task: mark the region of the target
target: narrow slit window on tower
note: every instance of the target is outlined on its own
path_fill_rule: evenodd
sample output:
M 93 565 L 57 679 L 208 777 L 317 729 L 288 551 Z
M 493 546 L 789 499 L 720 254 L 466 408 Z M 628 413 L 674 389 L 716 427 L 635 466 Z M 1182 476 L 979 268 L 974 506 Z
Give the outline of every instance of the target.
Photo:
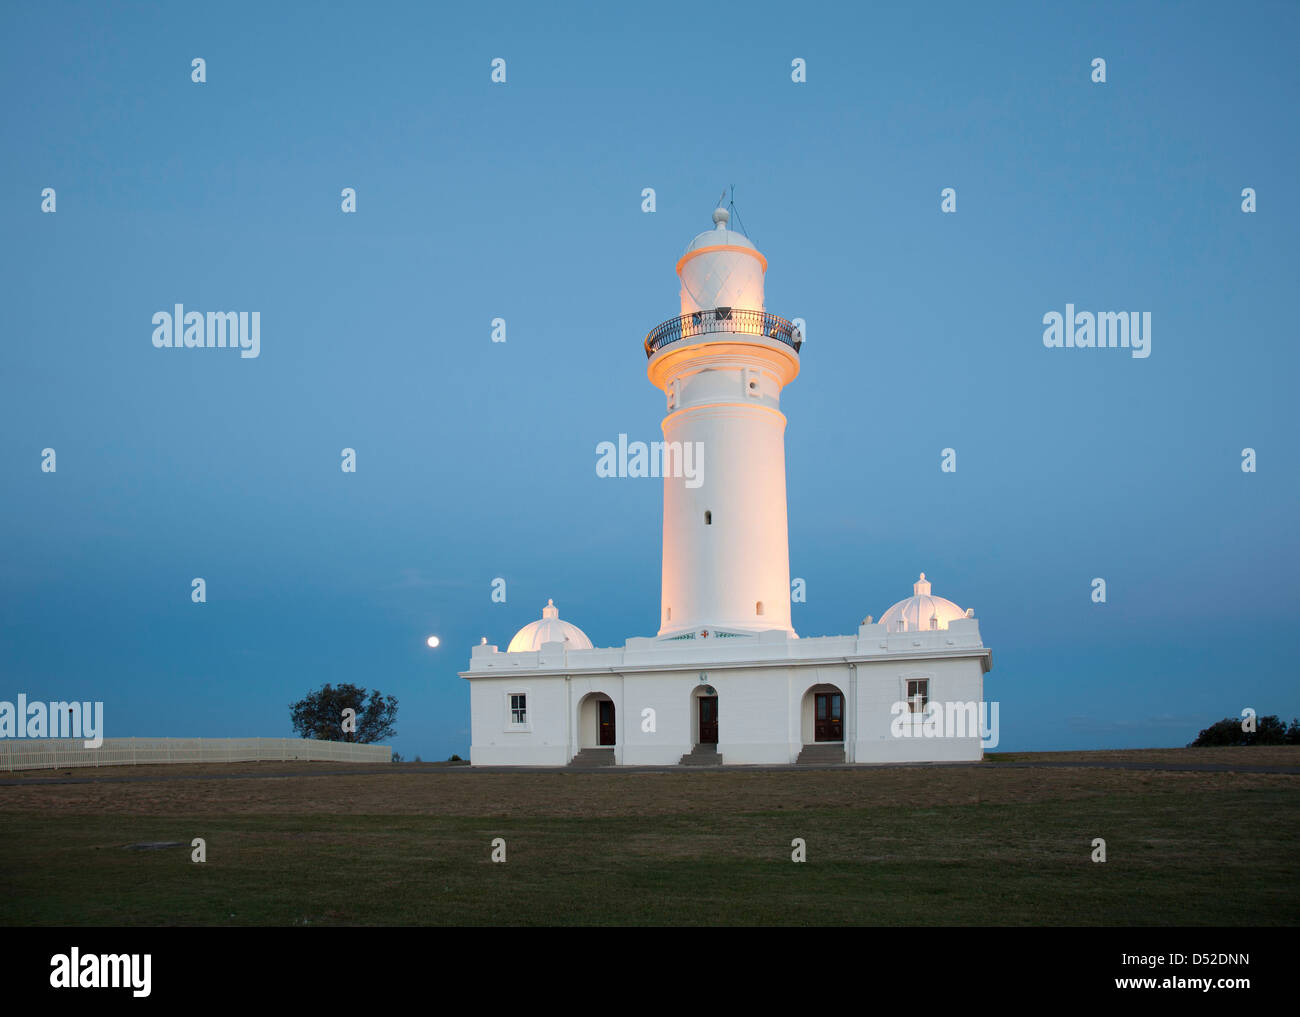
M 760 616 L 764 614 L 763 602 L 759 601 L 756 604 L 756 615 Z
M 712 514 L 710 510 L 705 510 L 704 517 L 705 525 L 711 525 L 712 521 Z
M 666 620 L 671 621 L 671 607 L 668 607 L 666 611 Z

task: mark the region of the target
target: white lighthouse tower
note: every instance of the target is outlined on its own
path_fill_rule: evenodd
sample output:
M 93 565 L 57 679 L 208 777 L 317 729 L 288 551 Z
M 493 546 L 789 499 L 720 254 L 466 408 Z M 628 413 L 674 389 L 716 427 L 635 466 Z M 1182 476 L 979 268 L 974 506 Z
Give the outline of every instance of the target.
M 766 313 L 764 299 L 765 258 L 745 235 L 729 228 L 729 212 L 720 208 L 713 213 L 714 229 L 700 233 L 675 266 L 681 281 L 681 314 L 652 330 L 645 340 L 650 381 L 665 392 L 667 412 L 662 424 L 669 463 L 689 445 L 696 451 L 697 484 L 688 485 L 678 471 L 665 468 L 660 638 L 725 636 L 779 629 L 792 636 L 784 443 L 786 419 L 780 410 L 781 389 L 798 375 L 800 336 L 788 320 Z

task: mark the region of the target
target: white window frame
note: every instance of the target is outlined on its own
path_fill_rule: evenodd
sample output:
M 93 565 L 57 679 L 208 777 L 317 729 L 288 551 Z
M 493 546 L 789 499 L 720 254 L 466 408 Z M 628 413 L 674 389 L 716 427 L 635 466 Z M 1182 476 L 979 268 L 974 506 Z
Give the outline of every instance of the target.
M 931 673 L 919 673 L 913 672 L 899 675 L 899 692 L 898 701 L 908 704 L 909 710 L 902 715 L 902 720 L 905 725 L 910 723 L 915 733 L 919 734 L 926 716 L 923 704 L 921 712 L 913 712 L 911 708 L 913 700 L 908 694 L 909 682 L 925 681 L 925 706 L 934 701 L 935 675 Z
M 504 691 L 504 730 L 509 733 L 528 733 L 532 731 L 531 719 L 532 715 L 529 700 L 531 696 L 531 688 L 513 688 Z M 517 724 L 513 719 L 514 715 L 513 696 L 523 696 L 525 721 Z

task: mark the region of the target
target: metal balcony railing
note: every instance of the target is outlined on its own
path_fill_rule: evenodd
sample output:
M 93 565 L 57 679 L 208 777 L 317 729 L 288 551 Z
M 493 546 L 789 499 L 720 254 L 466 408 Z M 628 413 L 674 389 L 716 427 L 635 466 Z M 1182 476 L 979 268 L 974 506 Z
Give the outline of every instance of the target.
M 798 351 L 802 342 L 802 335 L 790 321 L 763 311 L 720 307 L 712 310 L 697 311 L 668 320 L 655 328 L 647 335 L 644 343 L 647 357 L 651 357 L 662 348 L 676 341 L 710 333 L 720 332 L 759 336 L 783 342 Z

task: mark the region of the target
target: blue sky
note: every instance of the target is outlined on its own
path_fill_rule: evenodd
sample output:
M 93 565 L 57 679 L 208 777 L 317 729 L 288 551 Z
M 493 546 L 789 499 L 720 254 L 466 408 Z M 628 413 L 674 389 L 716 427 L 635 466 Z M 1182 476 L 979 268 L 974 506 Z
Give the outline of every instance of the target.
M 1299 716 L 1296 410 L 1297 98 L 1300 7 L 1284 4 L 894 6 L 786 3 L 442 7 L 383 3 L 362 6 L 62 4 L 7 8 L 1 16 L 0 255 L 9 314 L 0 367 L 0 697 L 104 700 L 107 735 L 278 736 L 290 733 L 288 704 L 325 682 L 355 681 L 399 698 L 397 750 L 430 759 L 469 749 L 468 654 L 481 635 L 501 646 L 551 598 L 601 646 L 657 629 L 662 491 L 655 480 L 596 478 L 594 447 L 603 440 L 658 438 L 663 396 L 645 379 L 644 333 L 677 312 L 675 261 L 730 184 L 745 227 L 768 258 L 767 309 L 809 322 L 801 376 L 784 392 L 792 573 L 808 583 L 793 620 L 801 635 L 843 634 L 907 594 L 923 569 L 939 594 L 975 609 L 994 660 L 985 695 L 1000 702 L 1003 750 L 1176 745 L 1241 708 Z M 153 348 L 151 315 L 174 306 L 261 311 L 261 355 Z M 1042 316 L 1066 307 L 1152 312 L 1152 352 L 1044 348 Z M 190 603 L 192 577 L 207 579 L 208 603 Z M 357 188 L 357 213 L 340 212 L 341 188 Z M 941 188 L 957 189 L 957 213 L 940 213 Z M 339 471 L 341 448 L 357 449 L 357 473 Z M 957 449 L 957 473 L 939 471 L 942 448 Z M 39 470 L 44 447 L 57 449 L 57 474 Z M 489 81 L 494 57 L 508 61 L 505 85 Z M 1257 449 L 1258 472 L 1241 472 L 1242 448 Z M 1092 578 L 1106 578 L 1107 604 L 1091 602 Z M 44 187 L 57 189 L 57 212 L 39 211 Z M 1258 212 L 1241 212 L 1242 188 L 1257 190 Z M 489 341 L 494 317 L 507 319 L 507 342 Z M 496 576 L 508 580 L 506 604 L 489 599 Z M 642 188 L 656 188 L 657 212 L 641 212 Z M 807 60 L 807 83 L 790 81 L 793 58 Z M 192 58 L 206 60 L 207 82 L 190 81 Z M 1107 60 L 1107 82 L 1089 80 L 1097 56 Z

